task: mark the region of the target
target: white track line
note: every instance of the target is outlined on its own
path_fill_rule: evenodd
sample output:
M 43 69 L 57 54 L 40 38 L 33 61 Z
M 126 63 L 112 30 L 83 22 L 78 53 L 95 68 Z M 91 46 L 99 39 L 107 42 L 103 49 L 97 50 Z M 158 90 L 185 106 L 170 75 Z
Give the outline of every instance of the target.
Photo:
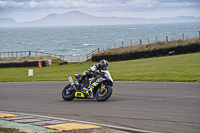
M 40 117 L 52 119 L 67 121 L 76 122 L 88 124 L 101 126 L 106 127 L 117 129 L 122 130 L 135 132 L 142 133 L 158 133 L 160 132 L 147 131 L 139 129 L 124 127 L 115 126 L 111 125 L 96 123 L 84 121 L 75 120 L 69 119 L 61 118 L 46 116 L 38 115 L 23 113 L 14 112 L 4 111 L 0 111 L 0 112 L 5 113 L 9 113 L 13 114 L 11 113 L 22 115 L 27 115 L 31 116 Z

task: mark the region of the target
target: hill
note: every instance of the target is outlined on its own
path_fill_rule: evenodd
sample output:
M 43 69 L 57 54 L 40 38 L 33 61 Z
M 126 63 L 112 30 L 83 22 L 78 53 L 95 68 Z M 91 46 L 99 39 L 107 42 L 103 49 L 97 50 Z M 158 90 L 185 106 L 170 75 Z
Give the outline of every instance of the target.
M 18 22 L 10 18 L 2 18 L 4 19 L 0 19 L 0 27 L 8 27 L 13 26 L 17 26 L 20 24 Z
M 135 44 L 137 45 L 123 47 L 117 48 L 108 49 L 104 51 L 102 51 L 93 55 L 94 56 L 111 55 L 119 55 L 133 53 L 144 52 L 157 50 L 162 49 L 167 49 L 176 47 L 181 46 L 186 46 L 194 44 L 200 44 L 200 39 L 198 38 L 187 38 L 189 39 L 181 40 L 182 39 L 177 40 L 173 40 L 168 42 L 164 41 L 162 41 L 146 44 Z
M 97 25 L 116 25 L 135 24 L 140 24 L 159 23 L 171 23 L 196 22 L 200 22 L 200 17 L 186 16 L 181 16 L 173 18 L 164 18 L 156 19 L 150 18 L 152 19 L 142 18 L 120 17 L 102 17 L 94 16 L 78 11 L 74 11 L 63 14 L 51 14 L 41 19 L 33 21 L 27 22 L 18 22 L 12 19 L 6 19 L 8 18 L 0 19 L 0 27 L 13 27 L 22 26 L 20 27 L 29 26 L 78 26 Z

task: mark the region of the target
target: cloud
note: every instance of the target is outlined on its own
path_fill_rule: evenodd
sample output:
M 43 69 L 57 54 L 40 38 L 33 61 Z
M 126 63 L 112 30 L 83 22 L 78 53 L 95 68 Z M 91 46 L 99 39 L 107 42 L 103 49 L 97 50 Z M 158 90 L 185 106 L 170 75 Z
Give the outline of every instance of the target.
M 0 0 L 0 8 L 5 11 L 8 10 L 16 10 L 14 11 L 22 10 L 26 10 L 26 11 L 30 9 L 34 10 L 43 9 L 53 9 L 57 8 L 72 9 L 82 8 L 87 9 L 106 10 L 125 10 L 125 9 L 134 11 L 135 10 L 146 10 L 154 8 L 154 9 L 159 8 L 183 8 L 200 7 L 200 1 L 198 0 L 189 0 L 191 1 L 185 0 L 72 0 L 24 0 Z
M 200 16 L 200 0 L 0 0 L 0 18 L 5 17 L 14 17 L 20 20 L 23 16 L 25 17 L 30 16 L 35 16 L 29 19 L 30 20 L 41 18 L 51 13 L 56 13 L 61 14 L 65 13 L 69 11 L 78 10 L 92 15 L 103 16 L 108 16 L 131 17 L 146 17 L 150 18 L 161 17 L 170 17 L 171 14 L 173 18 L 177 15 L 181 15 Z
M 191 1 L 187 0 L 161 0 L 163 1 L 158 0 L 156 1 L 161 7 L 172 8 L 199 8 L 200 6 L 200 1 L 198 0 L 189 0 Z

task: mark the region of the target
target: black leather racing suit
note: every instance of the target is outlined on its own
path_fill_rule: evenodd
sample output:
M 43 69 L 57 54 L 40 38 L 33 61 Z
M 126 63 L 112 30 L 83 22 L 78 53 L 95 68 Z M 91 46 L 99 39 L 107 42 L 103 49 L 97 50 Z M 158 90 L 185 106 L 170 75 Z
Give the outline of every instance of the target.
M 83 72 L 81 77 L 79 81 L 77 82 L 81 83 L 82 83 L 82 82 L 85 78 L 86 77 L 92 74 L 102 75 L 105 73 L 101 72 L 100 66 L 101 67 L 99 63 L 94 65 L 93 65 L 87 70 Z

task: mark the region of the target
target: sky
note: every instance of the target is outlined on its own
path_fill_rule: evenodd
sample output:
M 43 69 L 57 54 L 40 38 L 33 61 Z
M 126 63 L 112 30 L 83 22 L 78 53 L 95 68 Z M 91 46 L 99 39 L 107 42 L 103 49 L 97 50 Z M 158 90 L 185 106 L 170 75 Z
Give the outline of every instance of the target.
M 179 16 L 189 16 L 200 17 L 200 0 L 0 0 L 0 18 L 12 18 L 19 22 L 24 22 L 37 20 L 42 18 L 52 13 L 61 14 L 76 10 L 95 16 L 112 17 L 110 16 L 120 17 L 143 18 L 159 18 L 166 17 L 171 18 Z

